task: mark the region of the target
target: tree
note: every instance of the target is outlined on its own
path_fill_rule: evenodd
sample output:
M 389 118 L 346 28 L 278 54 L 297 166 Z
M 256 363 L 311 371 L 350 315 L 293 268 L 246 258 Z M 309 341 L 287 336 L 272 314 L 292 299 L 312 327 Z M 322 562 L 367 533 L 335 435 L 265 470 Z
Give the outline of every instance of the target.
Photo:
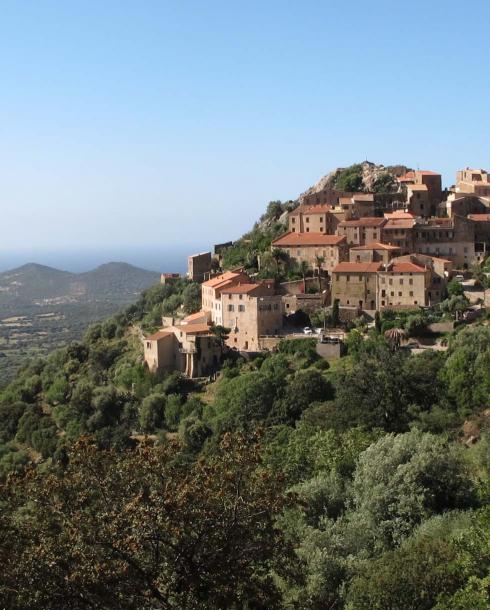
M 375 315 L 374 322 L 375 320 L 375 326 L 376 332 L 381 333 L 382 325 L 381 316 L 379 310 L 376 310 Z
M 339 299 L 334 299 L 334 301 L 332 307 L 332 325 L 335 327 L 339 325 L 340 323 L 340 312 Z
M 142 431 L 146 433 L 154 432 L 156 428 L 161 428 L 163 424 L 165 415 L 166 399 L 164 395 L 156 394 L 151 394 L 144 398 L 141 404 L 139 415 L 139 424 Z
M 306 261 L 302 260 L 299 264 L 298 269 L 300 274 L 301 274 L 303 282 L 303 293 L 306 293 L 306 276 L 308 272 L 309 268 L 308 264 Z
M 186 313 L 191 314 L 196 312 L 200 310 L 201 306 L 201 287 L 199 283 L 192 282 L 185 287 L 183 291 L 183 300 L 182 304 Z
M 0 593 L 3 605 L 11 609 L 52 610 L 67 607 L 76 610 L 89 608 L 149 610 L 183 610 L 243 607 L 244 599 L 252 608 L 279 608 L 278 593 L 269 574 L 275 550 L 287 548 L 274 520 L 285 504 L 280 478 L 261 467 L 261 450 L 257 439 L 235 435 L 224 437 L 215 456 L 191 462 L 179 459 L 180 450 L 173 442 L 157 447 L 145 443 L 132 452 L 101 451 L 88 440 L 81 440 L 69 454 L 66 466 L 45 475 L 37 471 L 9 481 L 0 517 L 0 555 L 2 562 Z
M 447 290 L 450 297 L 457 296 L 462 296 L 464 293 L 464 289 L 462 283 L 455 279 L 452 279 L 447 285 Z

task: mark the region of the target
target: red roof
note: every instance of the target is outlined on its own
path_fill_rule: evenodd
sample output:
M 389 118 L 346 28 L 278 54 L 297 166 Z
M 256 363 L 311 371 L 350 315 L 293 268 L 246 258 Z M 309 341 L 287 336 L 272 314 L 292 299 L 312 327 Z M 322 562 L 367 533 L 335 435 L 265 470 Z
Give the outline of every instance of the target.
M 415 218 L 415 216 L 411 213 L 407 211 L 401 210 L 396 210 L 396 211 L 389 213 L 385 213 L 384 216 L 387 219 L 392 219 L 403 218 L 408 219 Z
M 329 246 L 338 245 L 345 242 L 345 236 L 333 235 L 329 235 L 321 233 L 302 233 L 290 232 L 282 236 L 272 242 L 272 245 L 276 247 L 299 246 Z
M 209 314 L 209 312 L 204 311 L 201 311 L 194 313 L 187 316 L 183 319 L 183 322 L 189 323 L 193 323 L 198 320 L 207 319 Z
M 222 291 L 222 294 L 247 294 L 252 293 L 258 289 L 264 288 L 264 284 L 244 283 L 227 288 Z
M 325 204 L 321 204 L 323 205 L 310 206 L 303 210 L 303 213 L 311 215 L 312 214 L 324 214 L 331 211 L 332 207 L 332 206 Z
M 364 217 L 356 220 L 350 220 L 339 223 L 339 227 L 360 226 L 372 226 L 374 227 L 383 226 L 387 219 L 375 217 Z
M 147 337 L 146 336 L 146 340 L 151 341 L 156 341 L 170 335 L 173 335 L 172 331 L 165 330 L 161 330 Z
M 207 324 L 199 324 L 195 324 L 181 325 L 176 325 L 175 328 L 180 331 L 186 334 L 196 334 L 211 333 L 211 327 Z
M 203 286 L 216 288 L 222 285 L 225 285 L 230 282 L 238 278 L 243 274 L 239 272 L 228 271 L 202 283 Z
M 351 250 L 400 250 L 399 246 L 394 246 L 389 244 L 385 244 L 380 242 L 374 242 L 360 246 L 351 247 Z
M 400 262 L 398 263 L 393 263 L 388 267 L 388 272 L 393 273 L 421 273 L 425 272 L 425 268 L 410 262 Z
M 423 184 L 412 184 L 414 185 L 409 185 L 408 188 L 409 189 L 412 191 L 428 191 L 428 189 L 427 185 Z
M 387 220 L 386 225 L 385 223 L 384 229 L 410 229 L 414 227 L 415 221 L 414 219 L 402 218 L 391 219 Z
M 474 221 L 481 222 L 490 222 L 490 214 L 469 214 L 468 217 L 469 218 Z
M 368 263 L 345 262 L 341 262 L 333 269 L 333 273 L 339 272 L 342 273 L 375 273 L 381 269 L 382 263 L 378 262 Z

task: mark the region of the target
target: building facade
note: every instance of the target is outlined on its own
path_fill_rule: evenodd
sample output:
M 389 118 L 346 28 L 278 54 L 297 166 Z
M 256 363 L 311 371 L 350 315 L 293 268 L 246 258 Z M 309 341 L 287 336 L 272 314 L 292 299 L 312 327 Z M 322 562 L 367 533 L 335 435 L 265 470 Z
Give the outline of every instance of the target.
M 287 252 L 290 258 L 299 263 L 303 261 L 307 263 L 311 268 L 319 268 L 329 272 L 340 262 L 348 259 L 348 250 L 345 237 L 337 235 L 333 235 L 320 233 L 297 233 L 291 232 L 280 237 L 272 242 L 272 248 L 278 248 Z

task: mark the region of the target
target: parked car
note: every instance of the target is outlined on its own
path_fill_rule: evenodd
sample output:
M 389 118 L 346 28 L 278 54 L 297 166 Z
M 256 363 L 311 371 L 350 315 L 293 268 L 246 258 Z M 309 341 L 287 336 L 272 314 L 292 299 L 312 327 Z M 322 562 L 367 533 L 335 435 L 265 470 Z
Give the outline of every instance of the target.
M 309 327 L 305 327 L 303 330 L 303 332 L 304 334 L 309 335 L 313 334 L 313 330 Z
M 455 280 L 459 282 L 463 282 L 464 280 L 464 276 L 462 274 L 458 274 L 455 276 Z

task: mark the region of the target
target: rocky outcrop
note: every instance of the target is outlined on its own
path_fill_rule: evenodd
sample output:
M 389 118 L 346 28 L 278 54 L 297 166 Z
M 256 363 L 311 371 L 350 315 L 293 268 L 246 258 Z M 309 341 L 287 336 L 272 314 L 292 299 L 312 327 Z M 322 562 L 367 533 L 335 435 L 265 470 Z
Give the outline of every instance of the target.
M 380 164 L 376 164 L 365 160 L 363 163 L 353 165 L 346 168 L 338 168 L 325 175 L 314 185 L 300 195 L 298 199 L 300 203 L 304 203 L 308 196 L 321 192 L 328 188 L 343 190 L 339 186 L 339 180 L 344 172 L 358 172 L 362 178 L 362 185 L 361 190 L 365 192 L 373 192 L 376 187 L 376 182 L 385 175 L 389 174 L 394 177 L 400 176 L 406 173 L 410 169 L 403 165 L 387 166 Z

